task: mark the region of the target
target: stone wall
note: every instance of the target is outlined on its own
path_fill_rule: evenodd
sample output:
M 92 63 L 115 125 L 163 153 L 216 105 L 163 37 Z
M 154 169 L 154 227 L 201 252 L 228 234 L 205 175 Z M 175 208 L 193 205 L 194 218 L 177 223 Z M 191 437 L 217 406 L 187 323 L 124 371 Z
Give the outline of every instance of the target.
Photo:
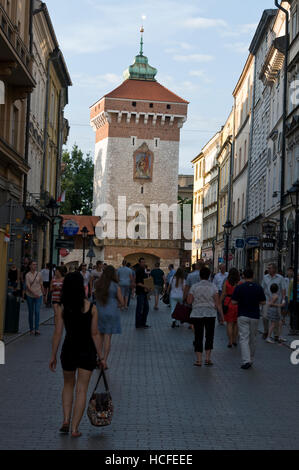
M 127 200 L 127 207 L 132 204 L 141 204 L 148 208 L 151 203 L 156 204 L 166 204 L 170 206 L 177 203 L 178 195 L 178 186 L 179 142 L 158 141 L 156 146 L 155 141 L 151 140 L 143 140 L 136 139 L 134 146 L 130 137 L 128 138 L 108 138 L 96 144 L 94 187 L 94 215 L 98 204 L 105 203 L 111 204 L 117 212 L 118 205 L 118 196 L 126 196 Z M 148 145 L 149 149 L 154 155 L 152 180 L 134 180 L 133 176 L 134 170 L 134 163 L 133 154 L 144 142 Z

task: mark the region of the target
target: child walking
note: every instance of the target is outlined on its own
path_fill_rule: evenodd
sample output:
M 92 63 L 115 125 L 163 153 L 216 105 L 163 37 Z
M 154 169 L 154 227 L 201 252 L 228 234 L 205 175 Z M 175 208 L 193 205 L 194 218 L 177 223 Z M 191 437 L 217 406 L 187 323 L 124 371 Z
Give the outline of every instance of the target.
M 276 326 L 278 327 L 279 335 L 279 342 L 286 341 L 281 337 L 282 325 L 281 313 L 281 309 L 284 305 L 284 301 L 283 303 L 279 303 L 280 299 L 278 293 L 279 289 L 278 285 L 274 283 L 270 287 L 270 289 L 272 296 L 268 302 L 268 306 L 267 315 L 270 325 L 266 342 L 271 343 L 276 343 L 271 337 L 273 331 Z

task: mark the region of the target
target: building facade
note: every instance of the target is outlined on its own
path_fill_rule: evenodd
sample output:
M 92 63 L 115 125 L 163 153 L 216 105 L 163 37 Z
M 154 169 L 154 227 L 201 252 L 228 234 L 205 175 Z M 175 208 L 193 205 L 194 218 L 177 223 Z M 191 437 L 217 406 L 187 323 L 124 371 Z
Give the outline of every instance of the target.
M 299 86 L 299 0 L 290 0 L 290 38 L 288 60 L 288 102 L 286 126 L 286 143 L 285 176 L 285 193 L 290 190 L 293 184 L 299 180 L 299 96 L 298 92 Z M 295 220 L 295 212 L 289 197 L 285 197 L 283 201 L 282 207 L 284 219 L 285 243 L 283 253 L 284 258 L 283 260 L 286 267 L 294 265 L 294 242 Z
M 72 85 L 71 81 L 53 26 L 47 7 L 43 2 L 36 2 L 33 12 L 33 45 L 34 61 L 33 72 L 37 83 L 31 97 L 30 109 L 29 154 L 28 162 L 30 166 L 30 171 L 27 178 L 26 193 L 26 212 L 31 218 L 28 224 L 29 231 L 25 233 L 25 253 L 32 258 L 37 259 L 39 266 L 49 261 L 50 227 L 46 212 L 46 207 L 51 198 L 57 200 L 60 194 L 61 163 L 62 147 L 66 142 L 68 131 L 68 123 L 64 116 L 64 109 L 68 102 L 68 87 Z
M 158 259 L 165 268 L 171 261 L 178 265 L 180 261 L 181 240 L 177 237 L 178 227 L 178 170 L 180 130 L 186 120 L 187 114 L 188 102 L 171 92 L 156 81 L 155 76 L 157 71 L 148 64 L 148 60 L 143 54 L 143 38 L 140 53 L 135 58 L 135 62 L 124 74 L 124 83 L 98 101 L 90 109 L 91 124 L 96 134 L 94 192 L 94 215 L 103 217 L 103 204 L 108 204 L 113 213 L 105 217 L 111 230 L 108 234 L 103 226 L 98 232 L 99 243 L 102 247 L 102 259 L 118 267 L 124 257 L 134 265 L 140 256 L 144 256 L 151 267 Z M 175 213 L 170 214 L 170 221 L 160 215 L 158 210 L 153 214 L 150 209 L 151 204 L 162 205 L 166 208 L 176 207 Z M 151 218 L 156 223 L 150 224 Z
M 203 210 L 204 188 L 204 169 L 205 161 L 203 152 L 201 152 L 196 158 L 192 160 L 194 171 L 194 181 L 193 185 L 194 189 L 193 200 L 193 213 L 192 236 L 192 254 L 191 258 L 193 263 L 197 262 L 197 260 L 201 258 L 202 254 L 203 246 Z
M 179 200 L 188 202 L 193 200 L 193 175 L 182 175 L 182 174 L 178 176 L 178 194 Z
M 286 236 L 283 232 L 280 240 L 280 232 L 281 184 L 283 164 L 283 119 L 284 83 L 284 73 L 286 30 L 286 16 L 283 12 L 279 10 L 276 15 L 272 30 L 273 40 L 259 76 L 265 86 L 269 88 L 270 92 L 270 113 L 267 156 L 265 209 L 264 220 L 262 228 L 262 238 L 261 243 L 263 243 L 263 238 L 267 237 L 269 243 L 266 245 L 272 249 L 262 250 L 261 255 L 262 270 L 265 270 L 269 262 L 273 262 L 278 263 L 283 250 L 283 240 Z M 283 2 L 283 6 L 289 8 L 287 2 Z M 282 268 L 285 267 L 283 262 Z
M 62 147 L 65 140 L 67 124 L 63 116 L 63 110 L 67 102 L 67 89 L 71 82 L 55 33 L 46 4 L 38 0 L 1 0 L 0 5 L 0 183 L 0 222 L 12 223 L 10 230 L 11 234 L 8 253 L 8 262 L 20 265 L 22 256 L 27 256 L 38 261 L 39 268 L 49 257 L 49 220 L 46 207 L 51 197 L 57 200 L 60 188 L 60 162 Z M 18 213 L 17 225 L 13 219 L 14 213 Z M 8 205 L 12 217 L 6 215 Z
M 23 198 L 23 190 L 24 176 L 28 174 L 30 168 L 25 154 L 27 98 L 35 86 L 35 82 L 32 72 L 32 57 L 30 52 L 31 46 L 30 28 L 31 20 L 30 0 L 19 2 L 15 0 L 0 0 L 0 85 L 1 91 L 0 116 L 0 207 L 10 200 L 21 203 Z
M 231 223 L 232 215 L 232 195 L 233 147 L 234 110 L 232 109 L 228 118 L 221 131 L 221 147 L 217 157 L 217 162 L 219 169 L 218 175 L 217 208 L 217 223 L 216 230 L 215 255 L 216 263 L 221 263 L 225 261 L 226 254 L 225 249 L 225 237 L 224 224 L 229 220 Z M 232 247 L 230 243 L 229 262 L 232 255 L 231 250 Z
M 245 243 L 244 236 L 246 213 L 247 190 L 248 168 L 248 158 L 250 138 L 251 116 L 252 107 L 253 85 L 254 59 L 250 53 L 247 60 L 241 75 L 233 92 L 235 117 L 234 122 L 234 157 L 232 197 L 232 217 L 231 221 L 233 225 L 231 237 L 232 237 L 231 243 L 233 251 L 234 257 L 232 264 L 239 269 L 243 269 L 245 264 Z
M 268 143 L 268 139 L 270 127 L 271 91 L 269 87 L 264 84 L 260 77 L 267 55 L 274 39 L 273 26 L 277 12 L 276 8 L 269 10 L 265 10 L 263 14 L 249 49 L 250 53 L 254 56 L 254 77 L 252 119 L 250 142 L 250 155 L 248 171 L 248 195 L 246 221 L 246 237 L 251 237 L 252 243 L 246 246 L 246 263 L 253 267 L 256 279 L 262 277 L 263 268 L 262 253 L 260 247 L 259 238 L 263 230 L 262 226 L 264 218 L 266 203 L 266 186 Z
M 203 260 L 214 268 L 216 263 L 215 254 L 215 248 L 217 229 L 217 206 L 218 184 L 218 175 L 219 171 L 218 162 L 218 157 L 221 147 L 221 141 L 222 135 L 219 131 L 208 143 L 202 150 L 205 159 L 204 170 L 203 222 L 203 237 L 202 256 Z
M 298 65 L 299 61 L 299 45 L 298 0 L 281 1 L 282 9 L 270 9 L 264 11 L 249 48 L 249 54 L 240 77 L 233 92 L 234 102 L 233 111 L 221 132 L 221 147 L 217 157 L 218 170 L 216 178 L 218 187 L 217 196 L 217 241 L 214 245 L 216 264 L 224 259 L 226 249 L 223 226 L 227 221 L 233 226 L 229 241 L 229 258 L 228 267 L 234 266 L 240 269 L 250 266 L 254 269 L 255 278 L 260 280 L 269 262 L 275 262 L 284 271 L 294 263 L 294 251 L 295 211 L 288 192 L 299 179 L 298 93 L 299 85 Z M 205 192 L 203 216 L 194 225 L 193 241 L 197 238 L 196 231 L 202 233 L 201 246 L 205 249 L 206 234 L 209 230 L 209 223 L 205 216 L 206 194 Z M 284 114 L 285 84 L 285 62 L 286 44 L 288 48 L 287 65 L 287 102 L 286 121 Z M 197 203 L 197 195 L 204 187 L 210 188 L 206 175 L 204 182 L 200 181 L 194 192 L 194 203 Z M 204 158 L 207 176 L 207 158 L 203 152 L 193 160 L 193 164 Z M 286 12 L 288 16 L 289 36 L 286 36 Z M 284 129 L 285 127 L 286 147 L 284 147 Z

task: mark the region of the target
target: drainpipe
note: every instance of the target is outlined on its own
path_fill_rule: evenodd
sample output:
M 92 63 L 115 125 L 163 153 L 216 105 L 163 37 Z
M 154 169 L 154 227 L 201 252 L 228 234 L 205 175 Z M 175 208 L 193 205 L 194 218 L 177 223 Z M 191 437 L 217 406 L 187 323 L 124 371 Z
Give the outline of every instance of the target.
M 280 199 L 280 219 L 279 240 L 279 244 L 280 248 L 282 247 L 283 235 L 284 224 L 283 215 L 283 210 L 285 191 L 285 168 L 286 146 L 286 129 L 287 107 L 288 76 L 288 63 L 289 41 L 289 14 L 287 10 L 280 5 L 278 0 L 275 0 L 275 6 L 284 13 L 286 17 L 285 28 L 285 51 L 284 66 L 284 70 L 283 111 L 282 149 L 281 162 L 281 176 Z M 278 269 L 282 269 L 282 255 L 283 254 L 279 253 L 278 260 Z
M 228 145 L 230 145 L 230 170 L 229 174 L 228 191 L 228 199 L 227 210 L 226 223 L 231 222 L 230 218 L 231 214 L 231 209 L 232 189 L 233 170 L 234 152 L 234 139 L 232 134 L 229 141 L 228 140 Z M 226 261 L 226 265 L 228 268 L 229 262 L 229 255 L 228 236 L 226 235 L 226 257 L 227 257 Z

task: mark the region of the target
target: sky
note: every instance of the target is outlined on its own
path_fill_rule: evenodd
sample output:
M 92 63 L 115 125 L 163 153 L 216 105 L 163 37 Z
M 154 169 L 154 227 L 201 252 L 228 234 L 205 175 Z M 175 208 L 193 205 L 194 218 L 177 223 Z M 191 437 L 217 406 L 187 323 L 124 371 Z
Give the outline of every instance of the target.
M 187 121 L 181 131 L 180 158 L 180 173 L 193 174 L 191 161 L 214 134 L 221 128 L 229 114 L 233 105 L 232 93 L 247 59 L 249 46 L 264 9 L 274 8 L 274 0 L 204 0 L 47 0 L 46 2 L 61 49 L 64 55 L 73 84 L 69 91 L 69 103 L 65 109 L 65 117 L 69 120 L 71 128 L 67 146 L 70 150 L 75 142 L 84 153 L 94 153 L 95 134 L 89 124 L 89 107 L 103 96 L 123 82 L 122 73 L 134 60 L 135 55 L 139 54 L 140 26 L 144 24 L 144 53 L 149 59 L 149 64 L 158 69 L 157 81 L 190 102 Z

